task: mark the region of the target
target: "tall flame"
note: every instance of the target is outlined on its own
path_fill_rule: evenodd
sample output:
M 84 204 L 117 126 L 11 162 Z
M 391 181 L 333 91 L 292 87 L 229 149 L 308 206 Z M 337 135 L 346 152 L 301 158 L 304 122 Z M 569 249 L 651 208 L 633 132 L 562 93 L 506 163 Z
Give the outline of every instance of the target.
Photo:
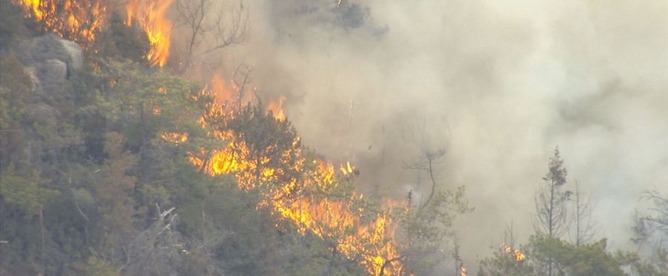
M 211 93 L 214 98 L 215 103 L 222 106 L 224 102 L 232 100 L 233 95 L 233 91 L 227 87 L 223 77 L 219 74 L 215 74 L 211 80 Z
M 98 32 L 106 26 L 109 13 L 107 1 L 101 0 L 14 0 L 23 7 L 28 17 L 33 18 L 43 31 L 53 32 L 66 39 L 72 40 L 78 43 L 85 49 L 89 48 L 95 40 Z M 127 18 L 126 22 L 129 26 L 136 20 L 147 35 L 151 47 L 146 57 L 154 65 L 164 66 L 169 58 L 170 50 L 170 40 L 172 25 L 171 21 L 167 18 L 167 11 L 174 0 L 128 0 L 126 7 Z
M 280 96 L 278 100 L 272 101 L 269 102 L 267 106 L 267 110 L 272 112 L 272 113 L 274 117 L 275 118 L 280 121 L 285 121 L 286 117 L 283 110 L 283 104 L 286 98 L 285 96 Z
M 172 27 L 172 22 L 166 16 L 167 11 L 174 0 L 149 0 L 145 1 L 139 0 L 128 0 L 126 7 L 126 13 L 127 17 L 126 24 L 130 25 L 136 20 L 147 35 L 150 45 L 150 49 L 147 58 L 152 64 L 157 65 L 161 67 L 165 65 L 169 57 L 170 52 L 170 39 Z

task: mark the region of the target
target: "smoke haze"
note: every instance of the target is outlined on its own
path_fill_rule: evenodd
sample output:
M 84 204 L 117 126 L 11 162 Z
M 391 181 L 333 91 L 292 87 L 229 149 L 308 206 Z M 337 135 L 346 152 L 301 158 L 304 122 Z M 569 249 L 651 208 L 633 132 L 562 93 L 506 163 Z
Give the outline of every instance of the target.
M 534 196 L 555 147 L 559 147 L 569 173 L 569 188 L 576 180 L 592 197 L 595 218 L 601 228 L 600 237 L 607 237 L 614 248 L 629 246 L 630 230 L 635 210 L 643 207 L 639 197 L 650 188 L 668 193 L 668 33 L 668 1 L 465 1 L 461 0 L 443 1 L 344 1 L 340 8 L 335 1 L 266 0 L 244 3 L 249 12 L 249 31 L 246 43 L 225 50 L 225 62 L 229 65 L 245 63 L 253 65 L 252 79 L 260 97 L 275 98 L 279 95 L 287 95 L 284 109 L 307 145 L 335 161 L 352 160 L 360 169 L 360 191 L 376 190 L 395 198 L 405 197 L 410 188 L 423 194 L 429 190 L 424 178 L 406 167 L 425 150 L 445 149 L 447 153 L 439 165 L 439 181 L 443 189 L 466 185 L 468 198 L 475 211 L 458 219 L 457 226 L 465 262 L 470 266 L 491 253 L 490 247 L 502 243 L 504 231 L 511 222 L 521 243 L 533 232 Z

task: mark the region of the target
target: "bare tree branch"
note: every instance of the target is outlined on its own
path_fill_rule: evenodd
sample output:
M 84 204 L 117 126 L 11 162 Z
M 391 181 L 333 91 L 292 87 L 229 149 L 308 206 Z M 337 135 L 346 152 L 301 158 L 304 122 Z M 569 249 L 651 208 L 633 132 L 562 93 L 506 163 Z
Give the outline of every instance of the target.
M 430 193 L 427 199 L 424 203 L 419 206 L 420 209 L 428 205 L 433 197 L 436 187 L 437 183 L 436 178 L 434 172 L 434 165 L 444 156 L 446 151 L 443 149 L 433 150 L 423 149 L 422 153 L 413 163 L 409 164 L 404 164 L 404 168 L 408 169 L 422 171 L 426 172 L 429 176 L 431 182 L 431 186 Z
M 597 230 L 596 223 L 593 218 L 592 213 L 591 196 L 585 196 L 581 190 L 578 181 L 575 181 L 575 189 L 573 201 L 574 206 L 573 221 L 572 221 L 575 225 L 575 231 L 573 239 L 576 246 L 580 246 L 591 241 L 598 232 Z
M 196 63 L 202 65 L 215 66 L 216 63 L 209 57 L 205 59 L 204 56 L 233 45 L 243 43 L 246 39 L 248 31 L 248 25 L 249 11 L 244 6 L 243 1 L 232 7 L 210 0 L 178 0 L 176 6 L 179 19 L 176 23 L 178 27 L 183 28 L 187 37 L 182 56 L 183 60 L 180 62 L 178 70 L 182 73 L 189 69 Z

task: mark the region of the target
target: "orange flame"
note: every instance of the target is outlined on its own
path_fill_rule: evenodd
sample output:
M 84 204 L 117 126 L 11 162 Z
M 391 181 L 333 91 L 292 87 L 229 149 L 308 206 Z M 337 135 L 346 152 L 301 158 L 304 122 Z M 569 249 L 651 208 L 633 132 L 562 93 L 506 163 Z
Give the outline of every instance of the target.
M 332 249 L 346 257 L 359 263 L 366 268 L 367 273 L 377 275 L 387 260 L 396 259 L 399 255 L 397 247 L 394 241 L 395 224 L 389 214 L 393 208 L 402 207 L 403 202 L 389 202 L 371 219 L 363 219 L 366 209 L 358 207 L 364 196 L 353 191 L 344 197 L 331 198 L 323 195 L 336 194 L 341 188 L 342 183 L 338 181 L 334 165 L 321 161 L 313 161 L 312 169 L 307 169 L 305 159 L 298 149 L 298 160 L 287 165 L 288 159 L 285 159 L 284 165 L 292 167 L 303 174 L 300 180 L 294 179 L 279 186 L 275 189 L 264 190 L 258 207 L 267 207 L 278 218 L 295 226 L 297 231 L 303 234 L 310 233 L 320 238 L 336 241 Z M 205 167 L 205 171 L 212 175 L 223 174 L 230 174 L 234 175 L 240 188 L 247 191 L 256 190 L 260 183 L 275 181 L 283 171 L 280 167 L 263 167 L 258 179 L 255 173 L 257 166 L 245 144 L 237 139 L 235 132 L 227 131 L 214 134 L 220 139 L 228 142 L 227 146 L 215 152 L 208 163 L 201 159 L 202 154 L 193 153 L 189 154 L 190 162 L 199 167 Z M 399 274 L 402 268 L 399 262 L 387 264 L 384 271 L 386 275 Z M 348 162 L 344 168 L 355 170 Z M 287 156 L 291 153 L 283 153 Z M 259 163 L 265 163 L 264 159 Z
M 267 106 L 267 111 L 271 111 L 274 117 L 275 118 L 280 121 L 284 121 L 286 118 L 285 114 L 284 114 L 282 106 L 283 106 L 283 103 L 286 98 L 285 96 L 280 96 L 278 100 L 279 101 L 270 101 Z
M 273 210 L 283 218 L 293 222 L 300 234 L 309 232 L 321 238 L 336 241 L 334 249 L 350 259 L 356 260 L 365 267 L 369 274 L 378 275 L 385 262 L 400 256 L 393 240 L 396 226 L 389 215 L 391 209 L 403 204 L 399 202 L 388 202 L 381 211 L 370 222 L 362 219 L 365 210 L 353 207 L 362 200 L 362 195 L 354 192 L 347 198 L 340 199 L 316 196 L 316 191 L 325 192 L 334 192 L 340 184 L 335 178 L 334 165 L 320 161 L 315 161 L 316 167 L 304 183 L 305 195 L 297 198 L 287 196 L 285 192 L 293 190 L 288 188 L 276 194 L 271 202 Z M 385 267 L 385 275 L 398 274 L 401 269 L 401 264 L 391 263 Z
M 216 104 L 221 105 L 225 102 L 231 100 L 233 96 L 232 90 L 228 88 L 222 76 L 216 73 L 211 80 L 211 92 Z
M 388 201 L 379 209 L 367 210 L 362 194 L 353 191 L 349 181 L 351 176 L 357 174 L 357 169 L 349 162 L 340 165 L 341 174 L 332 163 L 316 160 L 309 163 L 301 148 L 296 146 L 300 143 L 300 138 L 296 136 L 292 146 L 278 154 L 280 165 L 269 165 L 269 157 L 256 159 L 240 136 L 230 129 L 214 131 L 210 134 L 228 144 L 210 153 L 203 150 L 187 154 L 191 163 L 211 175 L 227 174 L 234 177 L 240 189 L 247 191 L 260 191 L 260 200 L 257 207 L 269 210 L 278 220 L 277 227 L 292 226 L 301 234 L 311 234 L 325 240 L 332 241 L 331 250 L 362 265 L 369 275 L 379 275 L 382 268 L 385 275 L 399 275 L 403 270 L 401 261 L 388 262 L 389 260 L 401 260 L 394 235 L 398 225 L 393 219 L 397 209 L 408 210 L 405 201 Z M 224 79 L 218 75 L 211 80 L 211 92 L 218 100 L 210 106 L 209 112 L 218 118 L 231 119 L 237 114 L 225 105 L 225 101 L 233 98 L 234 89 L 226 89 Z M 281 108 L 285 97 L 280 97 L 278 101 L 270 102 L 266 108 L 273 113 L 276 120 L 286 120 Z M 296 172 L 299 176 L 286 176 L 286 170 Z M 204 125 L 209 123 L 203 118 L 200 122 Z M 269 186 L 265 183 L 276 183 Z
M 150 49 L 146 58 L 153 64 L 163 67 L 166 63 L 170 53 L 170 40 L 172 25 L 171 21 L 166 18 L 166 12 L 174 0 L 149 0 L 148 2 L 140 0 L 128 0 L 126 7 L 126 11 L 127 17 L 126 24 L 131 25 L 134 20 L 138 22 L 141 28 L 146 32 L 150 45 Z
M 160 137 L 164 140 L 170 142 L 177 145 L 184 143 L 187 141 L 189 136 L 188 133 L 170 132 L 165 132 L 160 135 Z
M 63 38 L 75 41 L 80 44 L 85 50 L 95 41 L 96 35 L 106 24 L 108 15 L 105 1 L 99 0 L 52 0 L 48 1 L 38 0 L 18 0 L 17 3 L 22 5 L 28 17 L 33 18 L 39 25 L 42 31 L 53 32 Z
M 384 275 L 399 274 L 403 270 L 400 262 L 385 263 L 400 256 L 394 238 L 396 224 L 390 215 L 393 208 L 402 207 L 403 202 L 388 202 L 370 218 L 364 216 L 367 211 L 362 207 L 363 194 L 346 191 L 345 196 L 329 197 L 324 195 L 338 194 L 342 184 L 337 178 L 334 167 L 330 162 L 314 161 L 314 169 L 307 169 L 306 159 L 299 149 L 289 149 L 293 152 L 283 152 L 280 157 L 282 164 L 304 174 L 299 179 L 295 178 L 264 192 L 258 207 L 267 207 L 278 218 L 295 226 L 300 234 L 311 233 L 321 238 L 336 241 L 331 249 L 364 266 L 368 274 L 378 275 L 385 264 Z M 106 23 L 107 12 L 102 0 L 77 0 L 63 1 L 17 0 L 22 5 L 28 14 L 42 24 L 45 30 L 53 31 L 64 37 L 81 43 L 85 46 L 95 41 L 95 35 Z M 246 145 L 231 131 L 217 131 L 211 135 L 229 144 L 211 154 L 202 150 L 187 153 L 189 161 L 211 175 L 226 174 L 234 175 L 240 188 L 247 191 L 256 189 L 264 182 L 277 181 L 283 172 L 281 167 L 262 166 L 259 175 L 255 173 L 258 166 L 269 162 L 264 159 L 254 162 Z M 128 0 L 126 8 L 128 26 L 136 21 L 147 34 L 151 48 L 147 58 L 151 63 L 163 67 L 169 56 L 172 23 L 165 16 L 173 0 Z M 213 92 L 218 100 L 210 106 L 207 116 L 220 116 L 223 102 L 233 98 L 232 90 L 227 89 L 222 77 L 215 75 L 212 81 Z M 269 102 L 267 108 L 279 122 L 287 120 L 282 106 L 286 98 L 280 96 L 277 101 Z M 188 139 L 188 133 L 166 132 L 159 135 L 163 140 L 176 144 L 185 143 Z M 344 177 L 357 172 L 349 162 L 340 167 Z M 161 112 L 160 106 L 155 106 L 152 111 L 158 116 Z M 207 121 L 203 117 L 199 122 L 206 126 Z M 222 116 L 233 116 L 231 112 Z M 298 136 L 293 143 L 299 143 Z M 157 93 L 167 93 L 163 89 Z M 289 157 L 297 155 L 296 160 Z
M 524 261 L 526 258 L 525 254 L 522 251 L 518 249 L 514 249 L 509 245 L 505 243 L 501 243 L 500 248 L 501 252 L 506 254 L 512 257 L 516 260 L 514 261 L 520 262 Z
M 216 105 L 223 107 L 228 106 L 233 103 L 238 104 L 237 107 L 243 106 L 252 102 L 254 97 L 254 91 L 238 91 L 243 88 L 233 86 L 232 88 L 228 87 L 227 83 L 221 75 L 217 73 L 218 74 L 214 74 L 210 82 L 210 92 L 214 99 Z M 234 81 L 231 82 L 234 84 Z
M 39 21 L 43 19 L 45 14 L 43 10 L 42 9 L 41 1 L 39 0 L 21 0 L 19 3 L 23 5 L 26 9 L 31 11 L 32 12 L 32 16 Z

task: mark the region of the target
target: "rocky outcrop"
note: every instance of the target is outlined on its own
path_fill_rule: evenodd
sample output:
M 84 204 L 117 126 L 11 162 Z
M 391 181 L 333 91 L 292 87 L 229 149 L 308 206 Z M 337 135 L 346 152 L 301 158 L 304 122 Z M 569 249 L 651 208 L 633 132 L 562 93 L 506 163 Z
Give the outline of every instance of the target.
M 75 70 L 82 70 L 84 62 L 84 57 L 82 48 L 75 42 L 63 39 L 59 39 L 59 41 L 68 54 L 70 70 L 74 69 Z
M 67 78 L 68 71 L 68 67 L 66 63 L 61 60 L 55 59 L 50 59 L 38 64 L 37 72 L 41 83 L 57 83 Z
M 83 69 L 84 61 L 84 56 L 81 47 L 76 43 L 50 34 L 34 38 L 26 46 L 22 51 L 21 57 L 24 64 L 28 65 L 28 70 L 31 74 L 37 89 L 47 93 L 58 87 L 60 83 L 70 77 L 75 71 Z

